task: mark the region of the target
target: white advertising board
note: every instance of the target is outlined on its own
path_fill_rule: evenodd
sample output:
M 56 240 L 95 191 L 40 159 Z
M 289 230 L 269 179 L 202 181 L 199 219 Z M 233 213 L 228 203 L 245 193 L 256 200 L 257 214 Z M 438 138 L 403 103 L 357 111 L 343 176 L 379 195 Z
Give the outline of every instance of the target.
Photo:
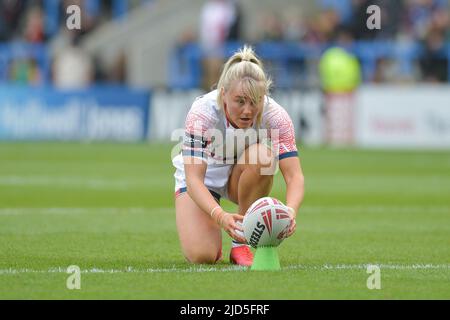
M 357 108 L 355 116 L 356 127 L 355 138 L 357 145 L 365 147 L 422 148 L 450 148 L 450 86 L 423 86 L 411 87 L 374 86 L 360 88 L 357 96 Z
M 289 114 L 293 122 L 298 140 L 299 144 L 306 144 L 311 145 L 323 143 L 323 116 L 321 110 L 322 97 L 319 91 L 304 92 L 292 91 L 276 91 L 271 95 Z M 161 140 L 165 141 L 170 140 L 175 130 L 179 130 L 184 128 L 186 116 L 195 98 L 203 93 L 198 90 L 173 92 L 169 92 L 162 90 L 155 90 L 152 95 L 150 118 L 149 140 Z

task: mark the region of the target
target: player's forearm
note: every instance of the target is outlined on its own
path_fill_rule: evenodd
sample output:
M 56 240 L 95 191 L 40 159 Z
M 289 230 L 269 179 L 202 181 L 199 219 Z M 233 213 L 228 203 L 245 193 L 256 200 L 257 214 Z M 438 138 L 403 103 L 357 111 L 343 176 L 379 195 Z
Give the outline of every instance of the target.
M 291 180 L 286 183 L 286 205 L 294 209 L 294 214 L 296 215 L 300 207 L 303 200 L 304 194 L 304 176 L 300 174 L 290 179 Z
M 218 205 L 214 198 L 201 180 L 193 178 L 186 181 L 187 185 L 187 191 L 189 195 L 200 208 L 206 213 L 210 214 L 213 209 L 218 206 Z

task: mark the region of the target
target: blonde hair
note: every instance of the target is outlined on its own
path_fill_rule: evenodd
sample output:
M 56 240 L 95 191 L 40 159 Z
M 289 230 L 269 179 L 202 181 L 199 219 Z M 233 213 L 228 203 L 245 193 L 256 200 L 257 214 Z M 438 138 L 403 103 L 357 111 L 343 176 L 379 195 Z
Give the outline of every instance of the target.
M 246 45 L 232 56 L 228 60 L 225 64 L 217 86 L 218 92 L 217 101 L 220 108 L 224 111 L 224 102 L 222 96 L 222 90 L 228 90 L 232 82 L 237 81 L 241 82 L 245 93 L 254 105 L 260 105 L 261 101 L 269 92 L 272 82 L 266 75 L 262 62 L 256 55 L 254 51 L 251 47 Z M 262 116 L 262 107 L 257 116 L 257 126 L 260 127 Z

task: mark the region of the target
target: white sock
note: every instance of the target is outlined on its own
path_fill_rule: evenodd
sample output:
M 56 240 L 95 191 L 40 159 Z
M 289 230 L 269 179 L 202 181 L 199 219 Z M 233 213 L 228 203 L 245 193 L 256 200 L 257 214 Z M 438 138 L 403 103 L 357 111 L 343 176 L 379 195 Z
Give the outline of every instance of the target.
M 240 243 L 235 240 L 232 240 L 232 248 L 243 246 L 244 246 L 248 245 L 244 243 Z M 244 233 L 243 232 L 239 230 L 235 230 L 236 233 L 242 237 L 244 237 Z M 242 227 L 242 223 L 238 221 L 237 224 L 240 227 Z

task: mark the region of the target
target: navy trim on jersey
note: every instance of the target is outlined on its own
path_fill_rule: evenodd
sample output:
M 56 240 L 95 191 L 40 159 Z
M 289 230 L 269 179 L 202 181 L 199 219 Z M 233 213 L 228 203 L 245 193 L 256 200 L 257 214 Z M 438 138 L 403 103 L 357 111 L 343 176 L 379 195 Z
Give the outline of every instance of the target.
M 178 191 L 180 194 L 183 193 L 187 192 L 187 187 L 182 187 L 184 188 L 180 188 Z
M 190 150 L 182 150 L 182 156 L 187 157 L 198 157 L 203 159 L 207 159 L 207 157 L 205 152 Z
M 210 140 L 209 142 L 206 137 L 200 136 L 196 136 L 192 134 L 186 133 L 185 132 L 184 145 L 184 146 L 189 147 L 193 149 L 203 148 L 204 149 L 210 144 Z
M 292 152 L 288 152 L 283 154 L 279 156 L 279 160 L 280 160 L 291 157 L 298 157 L 298 151 L 294 151 Z
M 218 203 L 220 203 L 221 196 L 217 193 L 211 190 L 209 190 L 209 191 Z

